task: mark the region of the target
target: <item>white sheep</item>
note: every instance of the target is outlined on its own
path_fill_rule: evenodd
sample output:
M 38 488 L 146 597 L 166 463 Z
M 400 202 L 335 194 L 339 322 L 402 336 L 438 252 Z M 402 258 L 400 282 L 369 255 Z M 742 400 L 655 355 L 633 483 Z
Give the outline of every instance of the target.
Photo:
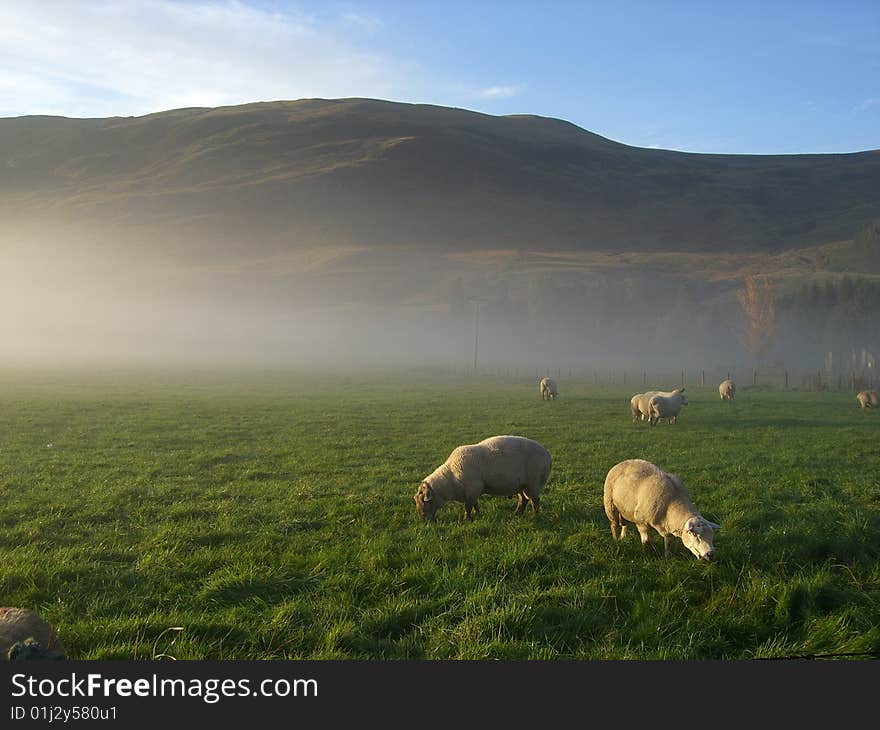
M 647 391 L 647 392 L 633 395 L 630 402 L 631 408 L 632 422 L 636 423 L 639 419 L 646 420 L 650 417 L 649 403 L 652 396 L 661 392 L 657 391 Z
M 728 378 L 719 384 L 719 393 L 722 401 L 730 401 L 734 400 L 736 387 L 734 381 Z
M 0 658 L 14 658 L 10 655 L 10 651 L 14 646 L 13 655 L 25 647 L 33 647 L 33 644 L 26 644 L 27 640 L 31 639 L 37 642 L 41 658 L 51 658 L 55 659 L 63 657 L 64 649 L 53 627 L 32 610 L 15 607 L 0 607 Z
M 448 501 L 464 502 L 466 519 L 470 519 L 472 511 L 479 512 L 478 499 L 481 494 L 519 496 L 515 514 L 523 513 L 527 500 L 531 503 L 533 513 L 538 514 L 539 498 L 549 476 L 551 465 L 551 457 L 548 451 L 536 441 L 520 436 L 501 435 L 488 438 L 476 444 L 463 445 L 455 448 L 444 463 L 423 479 L 414 497 L 419 515 L 425 520 L 434 520 L 439 509 Z
M 720 529 L 720 525 L 707 520 L 696 510 L 684 485 L 679 477 L 669 474 L 650 462 L 640 459 L 628 459 L 617 464 L 609 470 L 604 483 L 604 508 L 610 523 L 613 538 L 622 540 L 626 534 L 628 523 L 634 523 L 639 532 L 642 544 L 647 546 L 650 542 L 650 527 L 655 530 L 664 538 L 664 556 L 669 557 L 672 536 L 679 537 L 690 552 L 699 559 L 712 560 L 714 556 L 714 531 Z
M 871 389 L 861 391 L 857 395 L 857 399 L 860 405 L 861 410 L 880 408 L 880 395 L 877 390 Z
M 543 400 L 554 400 L 558 395 L 558 387 L 556 381 L 548 377 L 541 378 L 539 385 L 539 391 Z
M 656 425 L 661 418 L 665 418 L 669 422 L 675 424 L 682 406 L 689 403 L 687 395 L 684 392 L 684 387 L 668 393 L 658 394 L 651 396 L 649 403 L 649 424 Z

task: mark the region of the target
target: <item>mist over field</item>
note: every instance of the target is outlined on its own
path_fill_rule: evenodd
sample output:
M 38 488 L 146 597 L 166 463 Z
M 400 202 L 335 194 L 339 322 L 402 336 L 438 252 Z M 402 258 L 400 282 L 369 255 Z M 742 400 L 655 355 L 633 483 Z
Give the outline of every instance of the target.
M 511 370 L 626 370 L 729 369 L 756 365 L 739 338 L 745 320 L 735 292 L 743 286 L 738 264 L 753 270 L 784 264 L 770 256 L 742 257 L 727 268 L 712 254 L 659 255 L 635 262 L 627 255 L 497 251 L 458 255 L 402 247 L 295 251 L 251 260 L 204 264 L 98 233 L 76 237 L 62 228 L 34 236 L 7 236 L 2 251 L 0 306 L 5 361 L 46 367 L 81 364 L 235 367 L 260 366 L 329 369 L 433 367 L 461 372 L 473 368 L 475 334 L 480 368 Z M 775 335 L 761 364 L 783 361 L 792 371 L 822 368 L 826 350 L 877 347 L 871 312 L 876 312 L 879 276 L 864 279 L 863 312 L 840 312 L 849 329 L 836 326 L 836 315 L 829 307 L 806 308 L 796 297 L 818 282 L 841 282 L 843 274 L 798 279 L 799 284 L 777 287 L 779 302 Z
M 520 115 L 500 117 L 441 107 L 352 99 L 266 103 L 209 109 L 183 109 L 140 117 L 97 119 L 23 117 L 0 120 L 0 319 L 5 362 L 52 367 L 75 363 L 221 367 L 267 366 L 332 369 L 434 367 L 462 372 L 472 367 L 479 305 L 478 367 L 491 369 L 576 371 L 780 367 L 803 371 L 865 369 L 880 349 L 873 318 L 880 305 L 880 240 L 874 220 L 880 216 L 880 158 L 876 151 L 838 155 L 699 155 L 625 146 L 556 119 Z M 756 354 L 740 342 L 746 322 L 736 296 L 747 275 L 770 278 L 777 311 L 769 344 Z

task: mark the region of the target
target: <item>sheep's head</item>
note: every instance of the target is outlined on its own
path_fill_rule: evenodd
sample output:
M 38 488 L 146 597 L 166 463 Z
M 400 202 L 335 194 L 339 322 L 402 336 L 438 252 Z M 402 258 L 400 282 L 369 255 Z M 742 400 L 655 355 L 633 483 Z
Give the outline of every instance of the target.
M 414 498 L 419 516 L 426 521 L 433 521 L 439 508 L 446 502 L 433 490 L 427 482 L 422 482 L 414 496 Z
M 714 531 L 722 527 L 701 517 L 692 517 L 685 524 L 682 530 L 681 539 L 686 548 L 700 560 L 714 560 Z
M 56 650 L 47 650 L 43 648 L 41 644 L 31 636 L 23 641 L 18 641 L 10 647 L 7 653 L 7 658 L 11 661 L 34 660 L 64 660 L 66 658 L 63 652 Z

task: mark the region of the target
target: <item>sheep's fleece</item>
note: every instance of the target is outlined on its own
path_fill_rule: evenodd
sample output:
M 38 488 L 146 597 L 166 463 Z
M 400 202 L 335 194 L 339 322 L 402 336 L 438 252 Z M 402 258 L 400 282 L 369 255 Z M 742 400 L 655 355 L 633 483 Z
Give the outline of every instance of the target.
M 518 496 L 517 515 L 523 511 L 527 502 L 531 503 L 533 512 L 537 514 L 539 507 L 539 499 L 550 473 L 551 457 L 548 451 L 536 441 L 520 436 L 502 435 L 488 438 L 478 443 L 459 446 L 454 449 L 444 463 L 423 479 L 414 497 L 419 515 L 426 520 L 433 520 L 438 510 L 448 501 L 464 502 L 465 518 L 469 519 L 472 511 L 479 511 L 478 498 L 483 494 L 510 496 Z
M 32 610 L 15 607 L 0 607 L 0 655 L 4 658 L 63 658 L 64 649 L 53 627 Z
M 672 536 L 680 537 L 685 546 L 699 559 L 714 559 L 714 531 L 720 529 L 720 525 L 704 519 L 692 503 L 689 493 L 677 475 L 667 473 L 652 463 L 641 459 L 628 459 L 617 464 L 609 470 L 604 483 L 604 505 L 614 539 L 624 539 L 628 523 L 633 523 L 639 531 L 642 543 L 646 545 L 650 542 L 650 528 L 656 530 L 664 539 L 664 554 L 669 557 Z

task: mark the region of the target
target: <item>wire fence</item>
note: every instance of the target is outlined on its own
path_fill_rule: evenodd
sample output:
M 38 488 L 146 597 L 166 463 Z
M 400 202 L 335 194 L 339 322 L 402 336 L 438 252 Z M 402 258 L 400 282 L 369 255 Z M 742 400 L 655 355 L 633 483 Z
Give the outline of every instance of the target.
M 786 660 L 816 660 L 853 658 L 880 659 L 880 650 L 866 650 L 868 651 L 850 652 L 824 653 L 818 653 L 790 655 L 775 657 L 757 657 L 753 660 L 775 661 Z
M 681 387 L 687 388 L 716 389 L 722 381 L 729 379 L 734 381 L 738 389 L 800 390 L 809 391 L 857 391 L 876 388 L 880 385 L 880 378 L 872 369 L 852 370 L 848 372 L 819 370 L 811 371 L 772 368 L 732 369 L 728 370 L 685 368 L 677 370 L 640 371 L 591 368 L 533 366 L 523 367 L 497 366 L 483 366 L 476 368 L 458 365 L 448 367 L 448 373 L 452 375 L 537 380 L 545 376 L 591 384 L 596 387 L 631 387 L 634 393 L 642 389 L 671 389 Z

